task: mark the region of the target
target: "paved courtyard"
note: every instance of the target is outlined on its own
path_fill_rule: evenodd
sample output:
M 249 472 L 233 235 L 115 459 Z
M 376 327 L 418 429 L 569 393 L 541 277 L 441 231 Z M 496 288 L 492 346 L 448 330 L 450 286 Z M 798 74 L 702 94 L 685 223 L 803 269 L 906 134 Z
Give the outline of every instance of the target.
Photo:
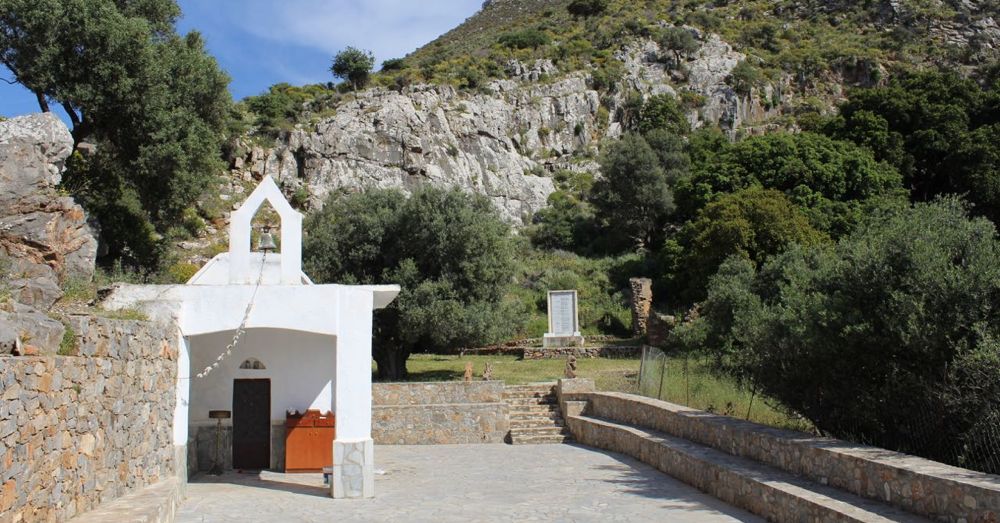
M 229 473 L 221 477 L 199 476 L 188 485 L 187 499 L 178 512 L 178 523 L 251 522 L 457 521 L 468 522 L 526 521 L 579 522 L 709 522 L 762 521 L 626 456 L 575 445 L 511 445 L 376 446 L 376 498 L 363 500 L 332 500 L 319 474 L 288 475 L 276 473 L 245 474 Z

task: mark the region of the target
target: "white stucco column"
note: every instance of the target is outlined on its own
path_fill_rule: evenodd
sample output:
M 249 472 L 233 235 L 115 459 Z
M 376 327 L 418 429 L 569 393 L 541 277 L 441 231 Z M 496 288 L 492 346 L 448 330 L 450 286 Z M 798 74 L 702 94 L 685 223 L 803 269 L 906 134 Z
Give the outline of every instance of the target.
M 335 393 L 336 435 L 333 451 L 334 458 L 331 490 L 333 498 L 366 498 L 374 496 L 374 449 L 371 437 L 371 381 L 373 293 L 367 289 L 343 287 L 337 294 L 337 331 Z
M 189 429 L 189 418 L 190 380 L 191 375 L 190 364 L 190 349 L 186 339 L 179 329 L 176 334 L 176 345 L 178 349 L 175 406 L 173 416 L 173 441 L 176 471 L 175 475 L 186 483 L 188 473 L 187 456 L 187 449 Z

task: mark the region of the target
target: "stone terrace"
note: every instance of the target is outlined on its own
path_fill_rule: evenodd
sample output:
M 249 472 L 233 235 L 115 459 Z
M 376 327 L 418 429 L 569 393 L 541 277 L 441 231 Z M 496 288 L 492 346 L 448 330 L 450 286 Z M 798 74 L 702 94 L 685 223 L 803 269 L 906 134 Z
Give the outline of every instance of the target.
M 377 497 L 367 500 L 332 500 L 317 474 L 288 475 L 264 472 L 260 476 L 228 474 L 219 478 L 200 476 L 188 485 L 187 499 L 176 515 L 178 523 L 324 521 L 432 521 L 437 522 L 520 521 L 633 522 L 659 521 L 684 522 L 757 522 L 762 520 L 717 500 L 624 455 L 572 445 L 541 445 L 521 446 L 475 444 L 427 446 L 376 446 L 376 453 L 377 485 Z

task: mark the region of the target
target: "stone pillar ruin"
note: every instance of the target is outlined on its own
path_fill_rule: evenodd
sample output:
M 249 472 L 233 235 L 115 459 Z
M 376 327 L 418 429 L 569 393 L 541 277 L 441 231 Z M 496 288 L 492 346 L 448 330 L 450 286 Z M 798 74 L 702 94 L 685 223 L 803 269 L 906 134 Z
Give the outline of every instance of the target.
M 648 278 L 630 278 L 631 296 L 632 328 L 634 336 L 641 337 L 647 335 L 648 324 L 652 303 L 652 281 Z

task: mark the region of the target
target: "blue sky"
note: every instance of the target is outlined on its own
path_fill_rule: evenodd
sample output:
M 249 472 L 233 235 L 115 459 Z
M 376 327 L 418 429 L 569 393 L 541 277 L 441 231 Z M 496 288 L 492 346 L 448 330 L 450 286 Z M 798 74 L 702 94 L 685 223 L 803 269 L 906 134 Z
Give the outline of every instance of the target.
M 481 7 L 481 0 L 178 0 L 184 14 L 178 25 L 181 33 L 194 29 L 204 34 L 210 51 L 232 78 L 230 89 L 235 99 L 264 92 L 272 83 L 285 82 L 298 85 L 333 80 L 328 70 L 332 55 L 349 45 L 370 50 L 375 54 L 377 64 L 388 58 L 401 57 L 459 24 Z M 38 111 L 34 96 L 21 87 L 0 82 L 0 115 L 13 116 Z M 10 72 L 0 66 L 4 78 L 11 79 Z

